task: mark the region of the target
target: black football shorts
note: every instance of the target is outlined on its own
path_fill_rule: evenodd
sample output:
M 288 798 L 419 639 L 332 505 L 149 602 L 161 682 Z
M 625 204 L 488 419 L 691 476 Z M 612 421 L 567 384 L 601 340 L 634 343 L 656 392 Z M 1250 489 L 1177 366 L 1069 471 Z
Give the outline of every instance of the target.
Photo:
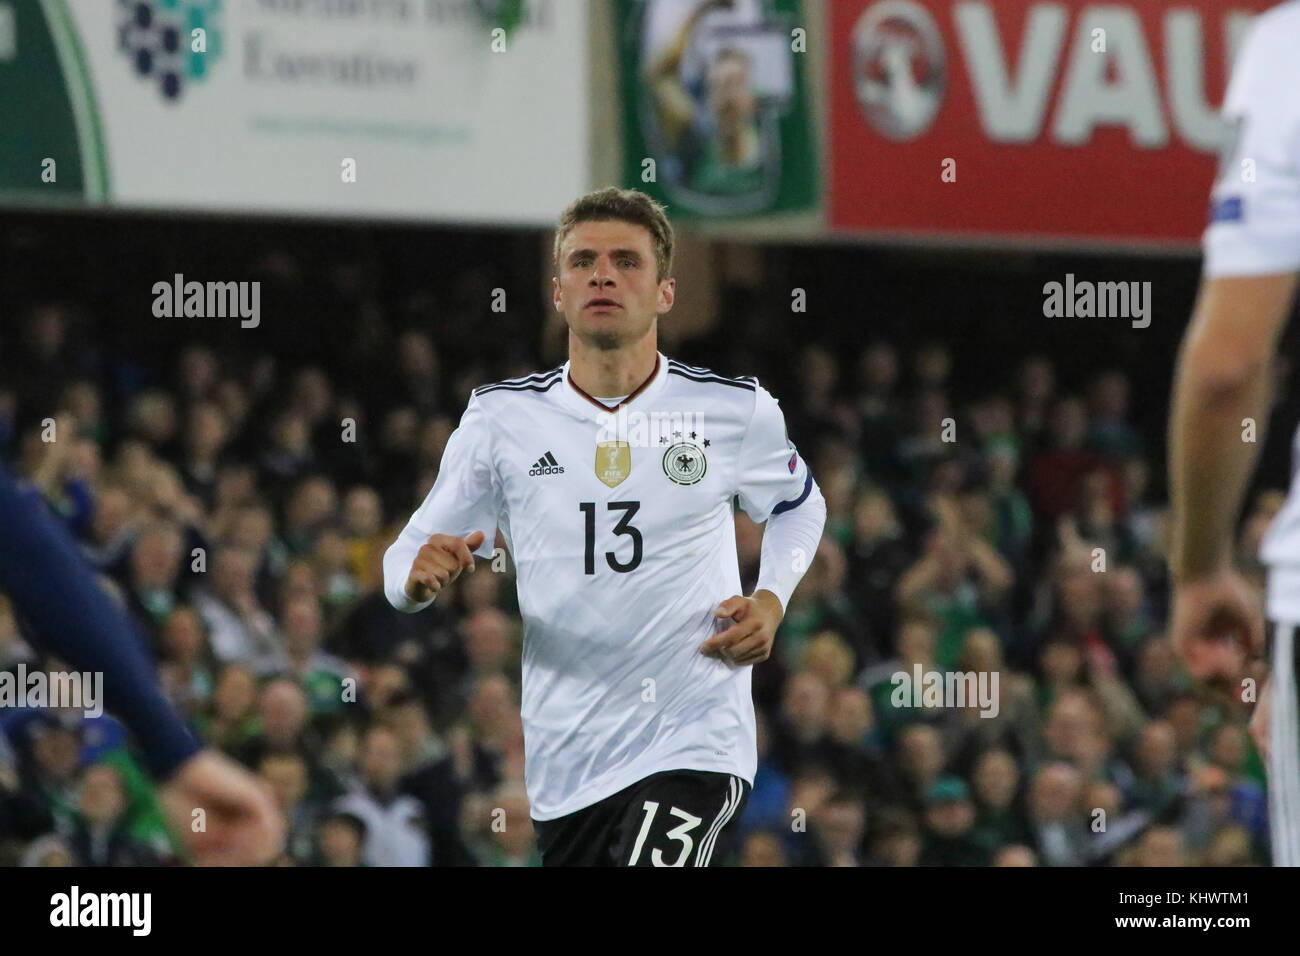
M 738 776 L 712 771 L 684 770 L 655 773 L 614 794 L 576 812 L 550 821 L 533 821 L 544 866 L 710 866 L 727 860 L 733 849 L 732 840 L 749 795 L 750 785 Z

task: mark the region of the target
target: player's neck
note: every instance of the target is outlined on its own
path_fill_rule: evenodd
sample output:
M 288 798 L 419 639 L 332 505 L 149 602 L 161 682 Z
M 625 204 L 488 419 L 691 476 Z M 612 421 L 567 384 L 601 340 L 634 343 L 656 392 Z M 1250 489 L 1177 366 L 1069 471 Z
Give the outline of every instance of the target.
M 657 355 L 657 336 L 652 332 L 638 341 L 617 349 L 601 349 L 585 344 L 571 332 L 569 336 L 570 375 L 575 385 L 590 396 L 602 398 L 627 395 L 641 386 L 655 371 Z

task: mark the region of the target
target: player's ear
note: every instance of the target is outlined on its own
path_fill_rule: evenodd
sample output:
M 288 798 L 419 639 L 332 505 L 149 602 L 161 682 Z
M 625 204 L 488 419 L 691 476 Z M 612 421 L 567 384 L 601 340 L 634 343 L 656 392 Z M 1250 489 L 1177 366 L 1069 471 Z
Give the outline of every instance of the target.
M 552 276 L 553 290 L 553 303 L 557 312 L 562 312 L 562 293 L 560 284 L 557 276 Z
M 660 283 L 658 301 L 658 314 L 666 314 L 672 307 L 675 300 L 675 278 L 669 278 L 664 280 Z

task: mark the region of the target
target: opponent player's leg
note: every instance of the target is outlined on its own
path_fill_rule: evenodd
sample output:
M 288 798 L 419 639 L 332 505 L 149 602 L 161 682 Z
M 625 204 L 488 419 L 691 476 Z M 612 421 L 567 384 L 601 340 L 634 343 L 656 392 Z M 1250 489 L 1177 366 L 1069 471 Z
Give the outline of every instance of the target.
M 1267 752 L 1270 829 L 1274 866 L 1300 866 L 1300 712 L 1297 707 L 1297 688 L 1295 647 L 1296 623 L 1278 622 L 1274 628 L 1270 680 L 1269 742 Z
M 624 815 L 616 857 L 621 866 L 707 866 L 725 857 L 738 820 L 748 798 L 750 785 L 740 777 L 716 772 L 687 770 L 654 774 L 635 786 L 624 804 Z

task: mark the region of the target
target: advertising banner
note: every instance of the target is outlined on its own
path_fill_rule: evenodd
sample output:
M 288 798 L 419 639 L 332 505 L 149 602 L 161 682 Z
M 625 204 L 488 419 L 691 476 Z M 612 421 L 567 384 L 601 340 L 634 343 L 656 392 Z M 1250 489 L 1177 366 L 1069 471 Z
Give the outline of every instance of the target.
M 0 0 L 0 204 L 100 204 L 114 207 L 548 224 L 571 199 L 589 187 L 587 0 Z
M 643 190 L 666 204 L 673 216 L 729 218 L 808 210 L 818 204 L 818 169 L 805 71 L 810 60 L 799 0 L 630 0 L 617 4 L 623 128 L 623 185 Z
M 839 231 L 1160 243 L 1196 241 L 1205 225 L 1208 195 L 1219 151 L 1229 143 L 1229 131 L 1218 115 L 1232 61 L 1254 15 L 1272 5 L 1271 0 L 1139 0 L 1103 4 L 1067 0 L 834 0 L 828 3 L 831 38 L 831 223 Z

